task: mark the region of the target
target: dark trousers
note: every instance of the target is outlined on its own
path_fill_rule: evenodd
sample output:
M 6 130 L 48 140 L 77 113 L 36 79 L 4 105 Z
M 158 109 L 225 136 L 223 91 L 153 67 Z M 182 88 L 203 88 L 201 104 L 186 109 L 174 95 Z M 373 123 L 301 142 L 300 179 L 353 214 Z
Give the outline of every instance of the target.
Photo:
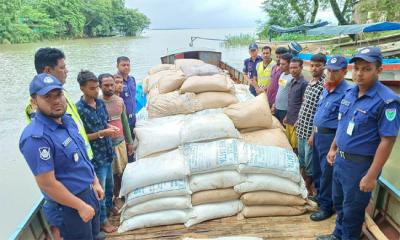
M 131 163 L 135 161 L 135 154 L 129 155 L 129 153 L 127 153 L 128 157 L 128 163 Z M 130 129 L 132 138 L 134 141 L 135 137 L 134 130 L 135 126 L 135 122 L 133 125 L 130 125 Z
M 313 153 L 312 157 L 313 171 L 313 178 L 315 186 L 317 190 L 317 199 L 320 205 L 320 209 L 325 212 L 331 213 L 333 204 L 332 195 L 332 177 L 333 169 L 331 165 L 327 161 L 327 155 L 329 151 L 332 142 L 336 134 L 326 134 L 314 133 L 313 140 Z
M 85 223 L 81 218 L 77 210 L 69 207 L 60 205 L 60 209 L 62 218 L 62 223 L 60 227 L 61 236 L 62 236 L 64 240 L 94 240 L 100 231 L 100 208 L 99 203 L 92 188 L 88 188 L 88 189 L 76 195 L 79 198 L 91 206 L 92 206 L 95 211 L 95 216 L 89 221 Z
M 275 116 L 279 121 L 282 125 L 284 125 L 283 123 L 283 119 L 284 119 L 287 113 L 287 110 L 283 110 L 275 109 Z
M 365 210 L 369 202 L 371 196 L 370 192 L 361 192 L 359 186 L 361 180 L 366 174 L 371 164 L 371 161 L 358 162 L 341 158 L 337 153 L 334 166 L 333 175 L 333 201 L 337 213 L 336 226 L 334 232 L 335 236 L 343 240 L 358 240 L 360 237 L 365 216 Z

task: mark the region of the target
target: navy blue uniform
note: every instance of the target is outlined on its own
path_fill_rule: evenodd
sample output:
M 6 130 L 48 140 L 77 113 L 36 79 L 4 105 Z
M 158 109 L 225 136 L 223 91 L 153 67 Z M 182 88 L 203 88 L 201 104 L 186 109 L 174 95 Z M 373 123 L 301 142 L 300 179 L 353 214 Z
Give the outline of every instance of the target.
M 257 73 L 257 71 L 256 67 L 259 62 L 263 61 L 262 57 L 259 56 L 258 55 L 254 61 L 251 57 L 244 60 L 244 63 L 243 74 L 247 75 L 249 79 L 251 79 L 255 77 Z M 249 87 L 250 92 L 255 96 L 257 95 L 255 88 L 251 85 Z
M 378 81 L 362 96 L 358 97 L 359 87 L 355 86 L 347 92 L 339 107 L 339 121 L 336 136 L 336 140 L 338 151 L 334 165 L 333 176 L 333 200 L 337 213 L 336 227 L 334 233 L 335 236 L 343 240 L 354 239 L 359 239 L 364 218 L 364 213 L 369 201 L 371 194 L 370 192 L 361 192 L 359 185 L 361 180 L 367 173 L 372 163 L 372 161 L 382 137 L 397 137 L 399 129 L 400 121 L 398 114 L 400 110 L 400 98 L 395 93 Z M 361 50 L 367 53 L 370 50 Z
M 321 210 L 328 213 L 332 213 L 332 208 L 333 204 L 332 199 L 332 176 L 333 168 L 328 163 L 326 158 L 335 135 L 338 124 L 339 105 L 346 92 L 350 87 L 344 79 L 331 93 L 326 89 L 324 89 L 320 97 L 320 99 L 317 105 L 317 110 L 314 117 L 313 150 L 312 162 L 313 164 L 313 178 L 315 186 L 317 190 L 317 199 Z
M 19 147 L 27 162 L 31 170 L 35 176 L 48 172 L 53 171 L 57 180 L 61 182 L 69 191 L 93 207 L 96 213 L 95 217 L 91 221 L 84 223 L 81 219 L 77 210 L 58 204 L 45 193 L 43 193 L 48 204 L 55 206 L 59 212 L 54 214 L 57 218 L 63 239 L 93 239 L 100 232 L 99 213 L 99 203 L 91 186 L 95 178 L 94 168 L 89 160 L 86 150 L 84 141 L 80 134 L 76 125 L 70 116 L 66 114 L 62 117 L 62 124 L 58 124 L 53 120 L 38 112 L 35 118 L 24 130 L 20 139 Z

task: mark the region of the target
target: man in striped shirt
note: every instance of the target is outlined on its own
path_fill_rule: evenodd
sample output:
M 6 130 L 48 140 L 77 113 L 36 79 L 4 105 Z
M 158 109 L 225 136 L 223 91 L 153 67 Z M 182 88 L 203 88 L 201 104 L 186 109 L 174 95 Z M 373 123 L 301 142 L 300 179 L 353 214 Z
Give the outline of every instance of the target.
M 323 90 L 324 80 L 325 82 L 324 70 L 326 62 L 326 57 L 322 54 L 314 54 L 311 59 L 310 69 L 312 74 L 312 79 L 309 83 L 305 91 L 303 101 L 299 113 L 299 117 L 296 123 L 296 133 L 298 137 L 298 151 L 300 163 L 301 173 L 305 181 L 307 190 L 308 190 L 309 194 L 313 196 L 315 192 L 315 188 L 313 188 L 312 169 L 312 139 L 313 121 L 316 110 L 318 100 Z

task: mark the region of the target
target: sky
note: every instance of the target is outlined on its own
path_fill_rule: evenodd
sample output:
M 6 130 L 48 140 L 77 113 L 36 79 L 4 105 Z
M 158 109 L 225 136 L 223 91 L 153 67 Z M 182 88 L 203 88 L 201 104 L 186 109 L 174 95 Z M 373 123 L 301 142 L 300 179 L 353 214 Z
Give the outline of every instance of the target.
M 263 0 L 126 0 L 126 6 L 129 8 L 136 8 L 151 19 L 150 29 L 186 28 L 226 28 L 257 27 L 257 20 L 266 21 L 266 14 L 262 11 L 260 7 Z M 317 15 L 332 22 L 337 22 L 331 12 L 321 12 Z

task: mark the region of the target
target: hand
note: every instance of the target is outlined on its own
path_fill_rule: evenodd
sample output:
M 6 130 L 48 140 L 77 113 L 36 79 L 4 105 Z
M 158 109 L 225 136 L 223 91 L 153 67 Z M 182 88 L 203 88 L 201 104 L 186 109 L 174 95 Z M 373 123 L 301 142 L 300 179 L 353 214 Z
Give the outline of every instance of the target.
M 131 156 L 134 152 L 133 148 L 133 144 L 127 144 L 127 151 L 129 156 Z
M 330 148 L 330 149 L 327 155 L 327 160 L 330 165 L 333 166 L 334 162 L 335 162 L 336 154 L 337 150 L 335 149 Z
M 283 124 L 286 125 L 287 123 L 287 117 L 285 116 L 283 120 Z
M 274 103 L 271 108 L 271 112 L 274 116 L 275 114 L 276 108 Z
M 103 136 L 107 137 L 112 136 L 114 136 L 117 132 L 118 131 L 114 128 L 106 128 L 108 129 L 104 129 L 100 131 L 100 135 Z
M 105 194 L 104 195 L 104 191 L 102 187 L 98 181 L 98 180 L 94 182 L 93 185 L 93 189 L 95 193 L 96 197 L 98 200 L 102 200 L 103 199 Z
M 263 91 L 264 93 L 264 89 L 260 87 L 257 87 L 256 90 L 256 94 L 258 95 L 262 93 Z
M 371 178 L 367 175 L 365 175 L 361 180 L 359 185 L 360 189 L 360 191 L 365 192 L 370 192 L 375 188 L 376 184 L 376 180 L 375 178 Z
M 307 142 L 310 147 L 314 146 L 313 145 L 313 135 L 312 133 L 310 137 L 309 137 Z
M 89 205 L 87 203 L 83 202 L 82 206 L 78 209 L 78 212 L 81 218 L 85 223 L 89 221 L 95 216 L 95 212 L 93 208 Z

